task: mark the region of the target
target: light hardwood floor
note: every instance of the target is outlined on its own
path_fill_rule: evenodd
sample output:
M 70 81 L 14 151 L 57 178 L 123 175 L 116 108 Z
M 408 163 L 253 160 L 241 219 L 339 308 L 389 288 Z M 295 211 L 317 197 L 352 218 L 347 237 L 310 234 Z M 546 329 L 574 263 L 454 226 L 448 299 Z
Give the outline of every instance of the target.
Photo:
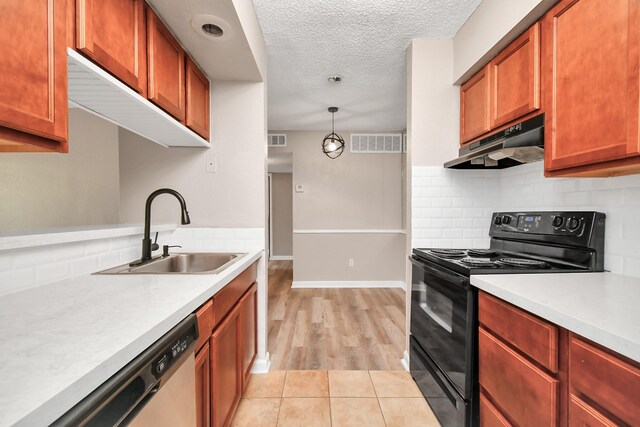
M 268 345 L 271 358 L 271 370 L 305 370 L 322 369 L 353 370 L 379 370 L 402 369 L 401 360 L 405 345 L 405 292 L 400 289 L 291 289 L 292 277 L 292 261 L 270 261 L 269 266 L 269 328 Z

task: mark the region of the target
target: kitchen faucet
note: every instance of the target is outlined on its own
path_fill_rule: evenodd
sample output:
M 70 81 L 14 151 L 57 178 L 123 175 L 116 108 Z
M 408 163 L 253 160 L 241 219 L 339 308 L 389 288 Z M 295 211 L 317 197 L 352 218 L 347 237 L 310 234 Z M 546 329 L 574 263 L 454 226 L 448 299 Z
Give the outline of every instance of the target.
M 140 260 L 131 264 L 131 266 L 142 264 L 152 259 L 152 251 L 158 249 L 159 247 L 157 243 L 153 243 L 150 237 L 151 207 L 153 201 L 159 194 L 170 194 L 177 198 L 181 206 L 181 224 L 184 225 L 190 224 L 190 220 L 185 201 L 181 194 L 172 189 L 164 188 L 163 189 L 159 189 L 150 194 L 146 201 L 145 212 L 144 234 L 142 242 L 142 256 Z

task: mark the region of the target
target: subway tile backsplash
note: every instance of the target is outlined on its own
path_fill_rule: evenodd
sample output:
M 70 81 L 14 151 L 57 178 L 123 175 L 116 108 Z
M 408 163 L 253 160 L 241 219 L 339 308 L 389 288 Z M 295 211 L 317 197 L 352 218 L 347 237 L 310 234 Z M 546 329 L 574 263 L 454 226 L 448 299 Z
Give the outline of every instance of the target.
M 441 167 L 414 167 L 413 172 L 413 247 L 487 247 L 489 243 L 488 232 L 491 214 L 495 211 L 540 210 L 592 210 L 604 212 L 607 216 L 605 247 L 605 268 L 610 271 L 640 278 L 640 175 L 609 178 L 544 178 L 542 161 L 499 171 L 466 171 L 448 170 Z M 435 205 L 447 204 L 440 199 L 451 199 L 451 205 L 461 204 L 462 211 L 431 211 Z M 445 222 L 438 222 L 445 217 L 454 223 Z M 451 232 L 452 228 L 461 232 Z
M 142 234 L 68 243 L 0 251 L 0 296 L 33 287 L 63 279 L 96 272 L 140 258 Z M 264 249 L 264 229 L 258 228 L 244 229 L 190 228 L 178 228 L 177 230 L 160 232 L 158 239 L 159 244 L 182 245 L 183 249 L 173 249 L 173 251 L 230 251 L 245 252 Z

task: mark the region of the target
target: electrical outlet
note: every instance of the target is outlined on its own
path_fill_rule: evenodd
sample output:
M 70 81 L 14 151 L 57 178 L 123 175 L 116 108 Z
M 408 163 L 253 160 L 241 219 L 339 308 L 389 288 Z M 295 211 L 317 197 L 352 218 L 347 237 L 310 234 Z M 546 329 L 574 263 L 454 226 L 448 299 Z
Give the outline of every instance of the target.
M 353 258 L 349 258 L 348 262 L 348 266 L 350 267 L 354 267 L 355 263 L 354 264 L 354 260 Z
M 212 153 L 208 153 L 206 157 L 206 172 L 209 173 L 216 173 L 217 171 L 217 156 L 216 156 Z

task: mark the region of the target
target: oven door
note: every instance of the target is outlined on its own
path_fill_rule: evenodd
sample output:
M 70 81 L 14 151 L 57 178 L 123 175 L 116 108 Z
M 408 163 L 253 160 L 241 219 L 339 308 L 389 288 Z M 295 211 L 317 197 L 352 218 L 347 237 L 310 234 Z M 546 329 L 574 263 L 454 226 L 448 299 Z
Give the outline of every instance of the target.
M 475 318 L 476 295 L 469 283 L 469 278 L 432 263 L 428 263 L 412 258 L 413 266 L 411 293 L 411 321 L 410 330 L 413 337 L 425 351 L 438 368 L 455 387 L 464 399 L 472 399 L 475 356 L 475 329 L 477 325 Z

